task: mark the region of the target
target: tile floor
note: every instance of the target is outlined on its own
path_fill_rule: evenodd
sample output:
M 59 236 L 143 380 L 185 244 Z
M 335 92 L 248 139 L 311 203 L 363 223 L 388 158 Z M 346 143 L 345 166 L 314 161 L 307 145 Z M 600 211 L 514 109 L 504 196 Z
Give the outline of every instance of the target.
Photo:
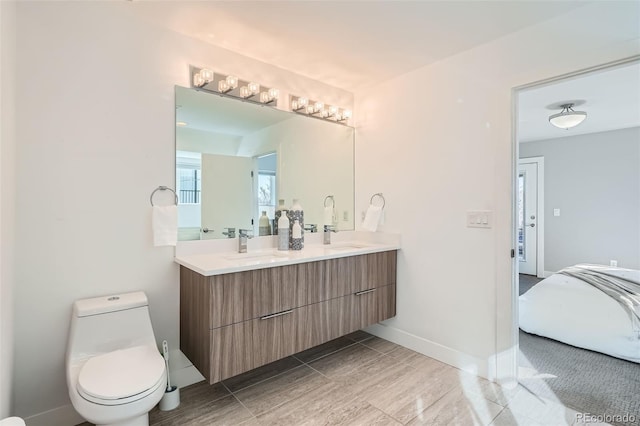
M 521 387 L 507 389 L 390 342 L 362 332 L 357 332 L 214 385 L 202 382 L 181 389 L 181 404 L 177 409 L 167 412 L 159 411 L 157 407 L 150 413 L 150 425 L 191 425 L 396 425 L 573 425 L 577 413 L 555 402 L 540 398 Z

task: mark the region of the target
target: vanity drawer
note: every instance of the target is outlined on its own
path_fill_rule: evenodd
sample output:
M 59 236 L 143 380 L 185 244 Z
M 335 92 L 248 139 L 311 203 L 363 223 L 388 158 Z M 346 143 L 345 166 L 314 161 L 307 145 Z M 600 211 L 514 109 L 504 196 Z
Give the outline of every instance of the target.
M 349 332 L 361 329 L 370 325 L 395 316 L 395 285 L 390 285 L 364 290 L 360 290 L 345 298 L 347 301 L 346 311 L 348 314 L 344 320 Z
M 391 251 L 362 255 L 355 263 L 356 272 L 355 273 L 355 282 L 353 288 L 353 292 L 361 291 L 374 288 L 395 284 L 396 280 L 396 270 L 397 256 L 395 251 Z
M 210 329 L 216 328 L 260 317 L 274 312 L 278 312 L 304 305 L 307 297 L 306 288 L 306 282 L 298 279 L 298 270 L 297 265 L 287 266 L 254 270 L 210 277 L 211 295 L 210 302 L 211 318 Z

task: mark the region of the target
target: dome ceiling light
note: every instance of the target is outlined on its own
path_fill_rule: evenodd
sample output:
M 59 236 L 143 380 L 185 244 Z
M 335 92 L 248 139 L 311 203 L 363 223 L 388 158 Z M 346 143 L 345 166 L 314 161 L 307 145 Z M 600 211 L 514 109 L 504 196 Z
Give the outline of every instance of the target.
M 563 109 L 560 113 L 552 114 L 549 118 L 549 122 L 556 127 L 568 130 L 568 129 L 576 126 L 583 122 L 587 118 L 587 113 L 582 111 L 574 111 L 573 109 L 574 103 L 567 103 L 559 106 Z

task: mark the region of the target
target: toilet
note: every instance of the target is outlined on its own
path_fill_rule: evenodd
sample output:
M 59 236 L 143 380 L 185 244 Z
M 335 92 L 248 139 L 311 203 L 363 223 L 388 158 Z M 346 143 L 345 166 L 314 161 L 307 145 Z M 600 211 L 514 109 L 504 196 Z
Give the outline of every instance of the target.
M 24 420 L 18 417 L 10 417 L 0 420 L 0 426 L 25 426 Z
M 143 291 L 123 294 L 79 300 L 74 302 L 66 358 L 66 377 L 70 399 L 77 412 L 88 421 L 97 425 L 126 426 L 149 426 L 148 412 L 163 398 L 167 383 L 167 374 L 164 359 L 158 350 L 150 319 L 147 298 Z

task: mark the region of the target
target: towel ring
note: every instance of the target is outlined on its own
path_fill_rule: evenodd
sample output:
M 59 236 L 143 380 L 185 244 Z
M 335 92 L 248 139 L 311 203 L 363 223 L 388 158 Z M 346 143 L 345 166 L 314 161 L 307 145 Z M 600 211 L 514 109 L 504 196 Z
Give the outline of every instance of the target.
M 172 192 L 174 194 L 175 198 L 175 204 L 178 205 L 178 196 L 174 190 L 166 186 L 159 186 L 151 193 L 150 198 L 151 207 L 152 206 L 154 206 L 153 199 L 155 193 L 160 190 L 161 191 L 167 190 Z
M 335 207 L 335 200 L 333 195 L 328 195 L 324 200 L 324 207 L 330 207 L 326 205 L 328 199 L 332 200 L 331 201 L 331 207 Z
M 377 197 L 381 198 L 382 202 L 382 207 L 380 208 L 384 209 L 386 202 L 386 201 L 382 193 L 377 193 L 373 194 L 370 200 L 370 205 L 373 205 L 373 201 L 375 197 Z

